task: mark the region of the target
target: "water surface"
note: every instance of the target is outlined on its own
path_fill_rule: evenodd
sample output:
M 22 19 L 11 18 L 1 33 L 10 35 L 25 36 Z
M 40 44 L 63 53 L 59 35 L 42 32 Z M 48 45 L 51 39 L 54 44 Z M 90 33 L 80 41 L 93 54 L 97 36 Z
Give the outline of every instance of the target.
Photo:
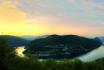
M 92 61 L 96 60 L 100 58 L 103 58 L 104 56 L 104 46 L 100 46 L 100 47 L 84 55 L 79 57 L 78 58 L 83 61 Z
M 88 61 L 92 61 L 96 60 L 100 58 L 103 58 L 104 56 L 104 46 L 100 46 L 100 47 L 82 56 L 81 56 L 77 58 L 85 62 Z M 21 57 L 22 57 L 26 56 L 22 53 L 27 49 L 24 49 L 24 46 L 19 46 L 21 47 L 16 48 L 17 55 Z

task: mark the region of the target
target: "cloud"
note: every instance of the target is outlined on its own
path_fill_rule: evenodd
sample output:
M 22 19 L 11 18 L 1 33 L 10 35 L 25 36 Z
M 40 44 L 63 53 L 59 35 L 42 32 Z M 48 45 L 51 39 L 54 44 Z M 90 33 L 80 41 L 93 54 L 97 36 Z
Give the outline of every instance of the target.
M 76 2 L 76 0 L 66 0 L 67 2 L 71 4 L 75 4 Z
M 92 8 L 100 9 L 104 9 L 104 4 L 100 3 L 99 4 L 96 2 L 89 0 L 84 0 L 86 1 L 82 1 L 82 3 L 85 7 Z M 104 2 L 103 1 L 103 3 L 104 3 Z
M 18 24 L 21 23 L 25 22 L 27 18 L 26 17 L 26 13 L 17 8 L 16 5 L 12 4 L 14 3 L 8 2 L 4 2 L 0 3 L 0 19 L 2 22 L 15 23 L 13 24 L 18 23 Z
M 20 30 L 21 31 L 23 30 L 20 28 L 24 27 L 22 25 L 28 21 L 27 18 L 26 13 L 17 8 L 15 4 L 7 1 L 0 3 L 0 33 L 7 34 L 14 34 L 15 32 L 15 35 L 17 31 L 17 34 Z
M 82 5 L 88 8 L 103 9 L 104 9 L 104 0 L 66 0 L 69 4 L 76 5 L 80 3 Z
M 104 7 L 103 0 L 0 0 L 0 19 L 3 23 L 4 21 L 6 25 L 11 23 L 16 23 L 12 25 L 15 25 L 14 30 L 18 32 L 24 32 L 24 34 L 28 34 L 29 33 L 24 30 L 28 30 L 30 34 L 35 33 L 33 32 L 39 33 L 38 30 L 40 30 L 40 32 L 45 33 L 43 32 L 50 33 L 60 33 L 60 34 L 64 33 L 81 34 L 88 34 L 89 31 L 92 35 L 91 31 L 95 33 L 97 33 L 97 31 L 100 35 L 100 30 L 103 29 L 104 24 L 103 26 L 101 23 L 103 23 L 104 17 L 104 10 L 103 12 Z M 11 30 L 9 26 L 9 25 L 6 27 L 10 30 Z M 6 28 L 5 31 L 7 30 Z M 85 32 L 83 31 L 86 30 Z M 1 23 L 0 25 L 2 25 Z M 7 23 L 8 22 L 10 23 Z

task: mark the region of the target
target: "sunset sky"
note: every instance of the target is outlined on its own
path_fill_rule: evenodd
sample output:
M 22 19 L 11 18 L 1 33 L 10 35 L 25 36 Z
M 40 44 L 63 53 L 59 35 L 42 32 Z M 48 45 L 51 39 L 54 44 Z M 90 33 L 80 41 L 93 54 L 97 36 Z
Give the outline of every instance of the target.
M 15 35 L 20 36 L 29 35 L 36 36 L 40 35 L 55 34 L 72 34 L 86 36 L 104 36 L 104 0 L 0 0 L 0 35 Z

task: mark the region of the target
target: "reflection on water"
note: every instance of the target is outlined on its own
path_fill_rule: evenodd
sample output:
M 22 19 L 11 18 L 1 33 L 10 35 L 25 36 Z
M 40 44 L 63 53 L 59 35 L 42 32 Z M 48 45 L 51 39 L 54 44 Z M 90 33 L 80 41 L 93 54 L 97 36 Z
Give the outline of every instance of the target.
M 104 46 L 102 46 L 98 48 L 87 54 L 79 57 L 78 58 L 83 61 L 93 61 L 100 58 L 104 57 Z
M 24 49 L 24 46 L 19 46 L 21 47 L 17 47 L 15 50 L 17 54 L 17 56 L 24 57 L 24 56 L 23 52 L 27 49 Z
M 104 57 L 104 46 L 102 46 L 90 52 L 85 55 L 79 57 L 77 58 L 83 61 L 93 61 L 100 58 Z M 23 52 L 27 49 L 23 49 L 25 48 L 22 46 L 18 47 L 14 50 L 16 51 L 18 56 L 23 57 L 24 57 L 24 56 Z

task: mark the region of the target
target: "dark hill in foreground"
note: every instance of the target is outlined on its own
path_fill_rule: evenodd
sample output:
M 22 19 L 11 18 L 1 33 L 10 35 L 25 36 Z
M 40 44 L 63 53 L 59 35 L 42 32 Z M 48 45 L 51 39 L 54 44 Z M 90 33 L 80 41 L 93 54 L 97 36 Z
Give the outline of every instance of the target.
M 51 35 L 45 38 L 42 38 L 34 40 L 30 43 L 29 47 L 26 48 L 28 49 L 24 52 L 27 52 L 33 54 L 33 55 L 43 59 L 48 59 L 46 58 L 51 59 L 49 58 L 56 59 L 71 58 L 84 54 L 91 51 L 96 48 L 97 48 L 102 44 L 99 40 L 95 39 L 91 39 L 75 35 L 61 35 L 63 36 L 59 35 Z

